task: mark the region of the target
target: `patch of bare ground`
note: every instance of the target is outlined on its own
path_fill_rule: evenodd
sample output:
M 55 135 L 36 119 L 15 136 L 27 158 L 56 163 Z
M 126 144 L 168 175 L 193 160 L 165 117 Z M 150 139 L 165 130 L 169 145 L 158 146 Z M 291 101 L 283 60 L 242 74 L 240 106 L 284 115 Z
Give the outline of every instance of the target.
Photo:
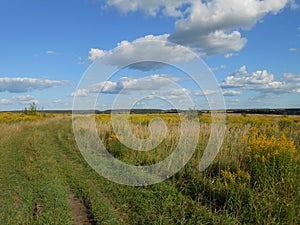
M 39 217 L 42 212 L 43 207 L 36 201 L 34 201 L 34 205 L 33 214 L 34 220 L 38 220 Z
M 92 216 L 88 208 L 83 199 L 77 197 L 72 193 L 70 191 L 69 196 L 69 203 L 71 207 L 71 213 L 73 217 L 73 224 L 76 225 L 94 225 L 95 223 L 90 220 L 92 220 Z

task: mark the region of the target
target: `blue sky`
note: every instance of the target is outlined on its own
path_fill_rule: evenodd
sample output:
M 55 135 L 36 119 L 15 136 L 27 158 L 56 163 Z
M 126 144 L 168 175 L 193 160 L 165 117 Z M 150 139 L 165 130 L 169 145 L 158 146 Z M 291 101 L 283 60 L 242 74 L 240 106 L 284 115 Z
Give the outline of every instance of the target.
M 73 97 L 79 98 L 84 101 L 97 93 L 96 109 L 110 109 L 115 98 L 120 98 L 119 103 L 139 98 L 133 103 L 135 107 L 154 108 L 171 108 L 175 106 L 186 108 L 193 105 L 186 105 L 187 98 L 192 100 L 197 108 L 208 108 L 206 100 L 208 95 L 213 95 L 215 90 L 206 89 L 200 90 L 192 79 L 181 71 L 171 66 L 147 68 L 128 68 L 121 70 L 108 80 L 100 71 L 94 74 L 93 80 L 86 87 L 82 84 L 76 89 L 81 79 L 85 81 L 93 69 L 92 63 L 104 59 L 117 69 L 121 66 L 148 57 L 161 61 L 179 64 L 183 61 L 188 62 L 194 60 L 182 50 L 188 48 L 200 56 L 216 77 L 217 83 L 224 97 L 227 108 L 277 108 L 300 107 L 300 10 L 298 1 L 280 0 L 246 0 L 242 1 L 230 0 L 175 0 L 171 1 L 153 0 L 109 0 L 105 1 L 86 0 L 61 1 L 57 0 L 5 0 L 0 2 L 0 110 L 20 110 L 35 101 L 41 109 L 72 109 Z M 173 42 L 182 46 L 168 46 L 166 42 Z M 121 104 L 115 107 L 126 107 Z

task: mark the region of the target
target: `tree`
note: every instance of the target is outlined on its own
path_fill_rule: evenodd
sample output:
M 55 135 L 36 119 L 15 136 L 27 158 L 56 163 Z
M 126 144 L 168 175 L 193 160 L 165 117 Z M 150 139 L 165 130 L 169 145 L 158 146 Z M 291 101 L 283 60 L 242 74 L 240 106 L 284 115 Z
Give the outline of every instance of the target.
M 192 119 L 199 118 L 199 111 L 194 108 L 189 108 L 184 114 L 187 119 L 192 120 Z
M 30 103 L 29 110 L 30 114 L 32 115 L 36 115 L 37 111 L 37 106 L 35 102 L 31 102 L 33 103 Z
M 26 107 L 24 108 L 23 113 L 27 115 L 36 115 L 37 113 L 37 104 L 34 102 L 30 103 L 30 104 L 28 108 Z

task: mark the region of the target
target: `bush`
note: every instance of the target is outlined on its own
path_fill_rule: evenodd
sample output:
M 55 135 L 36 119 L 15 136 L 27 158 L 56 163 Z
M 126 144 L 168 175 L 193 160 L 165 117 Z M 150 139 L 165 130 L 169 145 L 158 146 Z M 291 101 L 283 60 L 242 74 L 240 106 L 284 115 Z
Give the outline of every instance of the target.
M 296 147 L 292 139 L 286 137 L 284 134 L 277 138 L 273 135 L 269 137 L 265 134 L 259 134 L 257 129 L 253 128 L 251 132 L 251 136 L 248 145 L 244 166 L 246 170 L 250 172 L 251 178 L 251 182 L 254 186 L 257 185 L 264 187 L 268 187 L 273 186 L 281 182 L 293 173 L 294 165 L 296 161 L 297 156 L 297 152 Z

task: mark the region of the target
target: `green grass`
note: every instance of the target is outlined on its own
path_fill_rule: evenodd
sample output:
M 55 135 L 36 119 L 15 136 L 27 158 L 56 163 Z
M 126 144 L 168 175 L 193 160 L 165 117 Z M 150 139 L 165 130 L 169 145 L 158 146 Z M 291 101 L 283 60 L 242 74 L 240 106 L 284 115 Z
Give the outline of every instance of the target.
M 203 116 L 201 124 L 202 128 L 196 153 L 187 165 L 172 177 L 161 183 L 143 187 L 133 187 L 116 184 L 100 176 L 86 163 L 77 147 L 73 134 L 71 119 L 67 117 L 49 118 L 38 121 L 8 123 L 0 123 L 0 224 L 72 224 L 71 207 L 68 200 L 70 192 L 83 199 L 90 213 L 90 221 L 96 224 L 300 224 L 300 218 L 300 160 L 299 156 L 300 126 L 299 118 L 265 117 L 243 117 L 231 116 L 228 121 L 226 136 L 220 152 L 212 165 L 201 174 L 198 170 L 198 164 L 209 135 L 208 117 Z M 170 153 L 178 138 L 176 132 L 179 119 L 164 115 L 164 119 L 174 131 L 152 154 L 133 153 L 114 138 L 108 118 L 104 116 L 97 117 L 98 131 L 110 151 L 122 160 L 137 165 L 146 165 L 160 160 Z M 151 119 L 145 115 L 141 116 L 135 115 L 132 126 L 133 132 L 146 137 L 150 134 L 146 127 Z M 262 159 L 263 153 L 268 158 L 268 151 L 273 154 L 273 158 Z M 250 149 L 257 148 L 258 153 L 251 153 Z M 283 153 L 277 155 L 276 150 Z M 286 138 L 280 139 L 284 134 Z M 253 130 L 257 129 L 256 135 Z

